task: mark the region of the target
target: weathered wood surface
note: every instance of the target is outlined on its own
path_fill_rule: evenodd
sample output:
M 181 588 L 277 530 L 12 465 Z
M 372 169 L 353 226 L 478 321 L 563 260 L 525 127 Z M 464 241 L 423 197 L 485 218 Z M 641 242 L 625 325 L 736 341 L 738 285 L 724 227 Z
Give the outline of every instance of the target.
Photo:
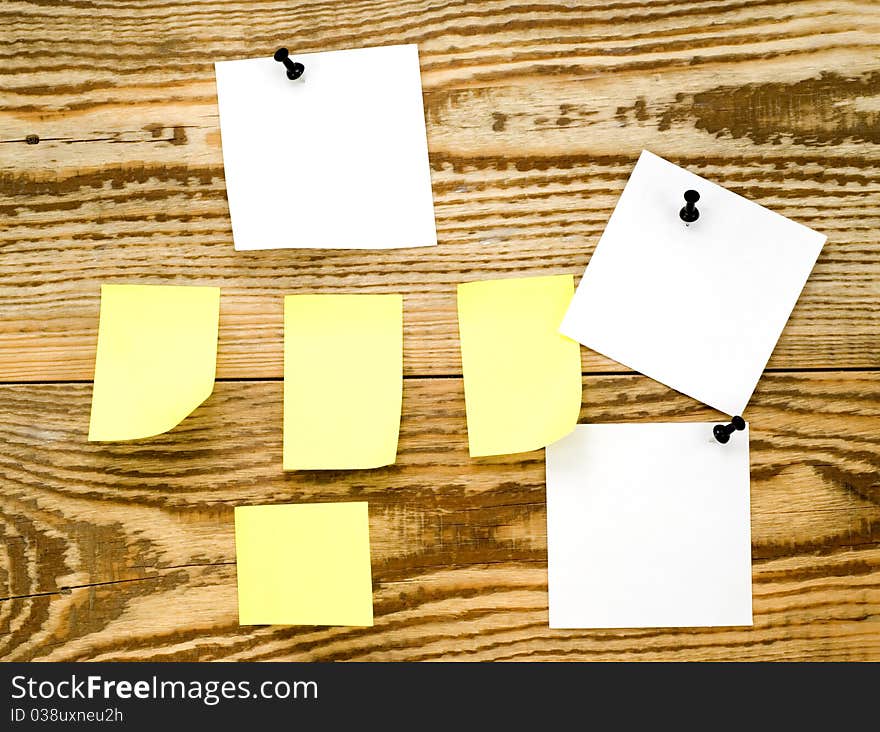
M 0 567 L 0 657 L 5 659 L 422 658 L 880 659 L 880 489 L 877 420 L 880 403 L 880 3 L 836 0 L 614 0 L 602 3 L 412 2 L 276 2 L 26 2 L 13 0 L 0 7 L 0 378 L 0 521 L 5 548 Z M 467 459 L 454 296 L 456 282 L 492 277 L 582 272 L 641 148 L 651 149 L 829 236 L 751 405 L 755 627 L 751 629 L 560 632 L 547 629 L 543 453 L 487 461 Z M 419 43 L 440 246 L 429 250 L 234 252 L 226 203 L 212 61 L 267 54 L 282 44 L 303 52 L 399 42 Z M 282 474 L 280 464 L 281 296 L 297 292 L 404 292 L 406 394 L 399 464 L 376 472 Z M 168 436 L 130 445 L 92 446 L 85 441 L 90 386 L 93 364 L 101 282 L 211 284 L 223 287 L 218 374 L 222 381 L 206 404 Z M 370 500 L 377 624 L 373 629 L 238 628 L 230 512 L 239 503 L 354 498 Z M 713 412 L 584 348 L 584 421 L 714 419 Z
M 407 379 L 398 464 L 374 471 L 281 473 L 281 382 L 219 383 L 214 395 L 189 419 L 163 438 L 130 445 L 85 444 L 91 387 L 80 384 L 0 387 L 3 489 L 0 518 L 6 550 L 0 561 L 0 583 L 12 599 L 0 603 L 0 655 L 8 659 L 416 659 L 433 658 L 880 659 L 880 456 L 880 384 L 873 374 L 769 374 L 761 383 L 751 410 L 752 522 L 755 626 L 749 629 L 622 631 L 551 631 L 547 626 L 545 500 L 543 451 L 494 459 L 468 459 L 461 379 Z M 369 501 L 376 621 L 373 629 L 240 628 L 237 621 L 232 512 L 235 505 L 271 502 L 350 500 Z M 709 420 L 718 415 L 643 376 L 585 377 L 584 422 Z
M 0 61 L 0 215 L 3 221 L 0 290 L 0 380 L 91 379 L 100 282 L 212 283 L 224 287 L 218 375 L 231 378 L 278 377 L 281 372 L 281 294 L 294 292 L 399 291 L 406 294 L 408 375 L 458 373 L 454 284 L 473 278 L 582 271 L 641 148 L 647 147 L 828 235 L 829 240 L 771 361 L 771 368 L 878 367 L 880 194 L 880 6 L 874 2 L 643 2 L 517 4 L 456 2 L 309 3 L 254 2 L 6 3 L 0 15 L 10 40 Z M 416 41 L 420 48 L 440 247 L 392 252 L 310 251 L 234 253 L 226 201 L 212 61 L 265 54 L 284 42 L 303 51 Z M 621 370 L 608 360 L 585 351 L 585 370 Z M 44 54 L 63 52 L 63 63 L 48 63 Z M 39 145 L 25 144 L 28 134 L 40 135 Z

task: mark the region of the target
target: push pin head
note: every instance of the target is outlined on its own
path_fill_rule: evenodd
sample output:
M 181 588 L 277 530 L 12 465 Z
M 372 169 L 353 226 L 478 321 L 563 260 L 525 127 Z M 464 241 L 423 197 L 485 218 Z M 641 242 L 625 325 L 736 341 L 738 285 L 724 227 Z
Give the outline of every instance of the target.
M 684 198 L 686 203 L 679 213 L 681 220 L 687 223 L 696 222 L 700 215 L 695 205 L 700 198 L 700 194 L 694 190 L 687 190 L 684 194 Z
M 279 48 L 274 54 L 274 60 L 283 63 L 283 64 L 287 70 L 286 74 L 288 79 L 295 80 L 299 78 L 303 75 L 305 68 L 303 64 L 298 62 L 294 62 L 289 59 L 289 52 L 287 48 Z
M 713 434 L 716 440 L 722 444 L 726 444 L 729 440 L 731 434 L 735 431 L 740 431 L 745 429 L 745 420 L 740 416 L 734 416 L 730 424 L 726 425 L 719 424 L 714 426 L 713 430 Z

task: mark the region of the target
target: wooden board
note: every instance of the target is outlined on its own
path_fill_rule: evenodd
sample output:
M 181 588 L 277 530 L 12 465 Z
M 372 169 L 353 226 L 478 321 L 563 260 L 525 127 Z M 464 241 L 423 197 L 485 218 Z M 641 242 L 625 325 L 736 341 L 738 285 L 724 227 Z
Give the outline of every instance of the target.
M 404 292 L 407 306 L 406 368 L 409 375 L 458 373 L 454 284 L 471 279 L 543 273 L 582 272 L 640 150 L 645 147 L 828 235 L 829 240 L 771 361 L 770 367 L 878 367 L 880 252 L 875 232 L 880 220 L 880 73 L 877 61 L 880 13 L 877 3 L 807 2 L 694 3 L 661 1 L 644 3 L 548 4 L 388 2 L 377 5 L 298 5 L 295 14 L 272 2 L 233 6 L 205 3 L 105 4 L 97 18 L 92 5 L 35 6 L 7 2 L 4 18 L 16 18 L 17 47 L 0 66 L 8 83 L 0 113 L 0 216 L 4 218 L 0 321 L 0 380 L 91 379 L 100 282 L 210 283 L 224 288 L 218 374 L 228 378 L 278 377 L 281 372 L 281 294 L 299 292 Z M 226 201 L 212 61 L 265 54 L 282 43 L 307 51 L 414 41 L 420 46 L 440 247 L 392 252 L 312 251 L 234 253 Z M 587 370 L 621 370 L 609 360 L 584 352 Z M 65 62 L 47 69 L 39 55 L 63 47 Z M 28 134 L 40 135 L 39 145 L 25 144 Z
M 0 522 L 5 547 L 0 568 L 0 659 L 425 658 L 871 659 L 880 661 L 880 484 L 877 446 L 880 376 L 880 5 L 871 0 L 621 1 L 599 3 L 393 0 L 371 3 L 231 3 L 178 1 L 34 3 L 12 0 L 0 8 L 0 21 L 15 40 L 0 57 Z M 479 278 L 582 272 L 641 148 L 650 149 L 829 236 L 746 415 L 751 422 L 755 629 L 563 632 L 547 629 L 543 454 L 468 460 L 455 312 L 455 284 Z M 406 42 L 419 43 L 439 241 L 432 250 L 233 252 L 225 192 L 212 61 L 270 54 L 280 44 L 300 52 Z M 295 292 L 402 292 L 405 296 L 405 395 L 401 449 L 397 465 L 368 472 L 283 474 L 280 468 L 281 297 Z M 217 389 L 205 405 L 167 436 L 131 445 L 89 445 L 85 440 L 101 283 L 213 284 L 223 287 Z M 377 626 L 371 630 L 237 627 L 231 512 L 234 504 L 356 497 L 370 500 Z M 717 414 L 584 348 L 584 421 L 713 420 Z
M 0 464 L 6 483 L 0 506 L 6 552 L 0 562 L 0 578 L 9 595 L 0 606 L 0 654 L 9 659 L 405 659 L 450 658 L 880 659 L 880 463 L 876 425 L 880 416 L 880 381 L 872 374 L 773 374 L 763 379 L 751 410 L 752 519 L 755 626 L 750 629 L 623 631 L 552 631 L 547 627 L 545 498 L 543 451 L 499 458 L 468 459 L 462 386 L 459 378 L 407 379 L 398 464 L 370 472 L 281 472 L 281 382 L 226 382 L 194 415 L 166 436 L 136 445 L 86 444 L 89 385 L 17 385 L 0 388 L 0 433 L 6 446 Z M 353 499 L 369 501 L 376 621 L 373 629 L 240 628 L 237 619 L 232 511 L 235 505 Z M 715 413 L 642 376 L 586 377 L 583 422 L 712 420 Z

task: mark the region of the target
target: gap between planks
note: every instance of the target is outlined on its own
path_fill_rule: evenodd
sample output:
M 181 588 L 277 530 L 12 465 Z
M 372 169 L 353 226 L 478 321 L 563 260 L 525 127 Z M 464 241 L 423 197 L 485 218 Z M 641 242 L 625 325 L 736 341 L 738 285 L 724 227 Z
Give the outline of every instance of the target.
M 875 373 L 880 372 L 880 367 L 816 367 L 788 368 L 766 368 L 763 373 L 768 374 L 832 373 Z M 62 379 L 60 380 L 0 380 L 0 386 L 31 385 L 35 386 L 46 385 L 68 385 L 91 384 L 93 379 Z M 221 377 L 215 378 L 215 383 L 248 383 L 281 382 L 285 379 L 281 376 L 275 377 Z M 639 372 L 630 370 L 611 370 L 607 371 L 582 371 L 581 378 L 594 377 L 639 376 L 650 378 Z M 464 378 L 462 374 L 407 374 L 402 377 L 404 381 L 458 379 Z

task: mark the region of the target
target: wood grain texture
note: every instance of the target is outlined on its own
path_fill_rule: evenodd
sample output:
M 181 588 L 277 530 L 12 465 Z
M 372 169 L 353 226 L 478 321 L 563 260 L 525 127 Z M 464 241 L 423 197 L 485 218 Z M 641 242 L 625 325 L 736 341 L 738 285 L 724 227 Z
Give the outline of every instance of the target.
M 6 3 L 0 15 L 15 38 L 0 59 L 0 215 L 3 219 L 0 289 L 0 381 L 91 379 L 100 282 L 208 284 L 224 287 L 218 373 L 223 378 L 275 378 L 281 375 L 281 294 L 301 292 L 403 292 L 406 297 L 406 374 L 459 374 L 453 285 L 466 280 L 522 274 L 582 272 L 641 148 L 650 149 L 826 234 L 828 242 L 772 358 L 770 368 L 879 367 L 880 251 L 875 233 L 880 222 L 880 5 L 845 1 L 627 2 L 608 3 L 400 2 L 298 4 L 294 14 L 280 2 Z M 400 42 L 419 43 L 440 247 L 429 250 L 233 252 L 226 201 L 212 61 L 260 55 L 282 44 L 308 51 Z M 584 370 L 625 371 L 618 365 L 585 350 Z M 63 47 L 64 63 L 47 69 L 41 55 Z
M 0 467 L 5 483 L 0 509 L 6 551 L 0 562 L 0 578 L 6 594 L 0 606 L 0 654 L 7 659 L 506 659 L 510 658 L 681 659 L 880 659 L 880 434 L 880 381 L 875 374 L 769 374 L 761 383 L 751 411 L 752 520 L 755 626 L 749 629 L 601 631 L 552 631 L 547 627 L 545 490 L 543 451 L 499 458 L 468 459 L 462 384 L 459 378 L 407 379 L 398 464 L 374 471 L 281 473 L 281 382 L 220 383 L 214 394 L 191 418 L 161 438 L 128 445 L 85 444 L 90 396 L 89 385 L 13 385 L 0 388 L 3 451 Z M 238 627 L 232 513 L 234 505 L 353 499 L 369 501 L 376 625 L 372 629 Z M 642 376 L 586 377 L 582 421 L 692 421 L 715 418 L 718 414 Z
M 880 660 L 880 243 L 880 5 L 872 0 L 612 0 L 603 3 L 422 0 L 334 2 L 212 1 L 10 0 L 0 8 L 0 352 L 0 628 L 1 659 L 467 659 Z M 550 631 L 547 618 L 543 453 L 468 460 L 455 311 L 455 284 L 481 278 L 582 272 L 642 147 L 650 149 L 829 236 L 750 406 L 755 627 L 750 629 Z M 431 250 L 234 252 L 225 192 L 212 61 L 266 55 L 282 44 L 301 52 L 407 42 L 419 43 L 439 244 Z M 284 474 L 281 470 L 282 295 L 300 292 L 402 292 L 406 298 L 404 415 L 398 464 L 374 471 Z M 101 283 L 209 284 L 222 286 L 217 389 L 206 403 L 169 435 L 123 446 L 86 443 L 90 385 L 93 367 Z M 232 508 L 247 503 L 353 499 L 369 500 L 376 616 L 374 629 L 243 627 L 237 625 Z M 715 419 L 715 412 L 584 348 L 584 422 Z

